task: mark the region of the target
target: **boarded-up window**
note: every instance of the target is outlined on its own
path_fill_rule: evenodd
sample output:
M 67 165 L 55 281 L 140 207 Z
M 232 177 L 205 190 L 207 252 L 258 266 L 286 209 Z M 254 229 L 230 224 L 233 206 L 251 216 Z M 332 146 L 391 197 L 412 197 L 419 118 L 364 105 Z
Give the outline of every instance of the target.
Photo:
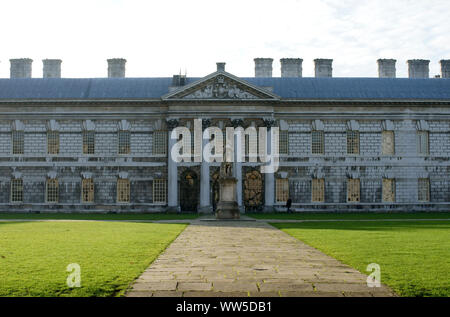
M 311 148 L 312 154 L 324 154 L 324 132 L 322 131 L 312 131 L 311 136 Z
M 392 131 L 383 131 L 382 134 L 382 154 L 385 155 L 394 155 L 395 153 L 395 143 L 394 132 Z
M 312 202 L 324 202 L 324 179 L 312 179 Z
M 418 201 L 425 202 L 429 202 L 430 200 L 430 182 L 428 178 L 419 178 L 418 181 Z
M 130 181 L 127 179 L 118 179 L 117 184 L 117 202 L 122 203 L 129 203 L 130 201 Z
M 385 178 L 384 177 L 382 187 L 383 185 L 382 192 L 382 200 L 385 202 L 395 202 L 395 179 L 387 179 Z
M 83 131 L 83 154 L 94 154 L 95 152 L 95 132 L 93 131 Z
M 163 155 L 167 154 L 167 137 L 168 139 L 167 131 L 154 131 L 153 134 L 153 154 L 156 155 Z
M 59 154 L 59 147 L 60 143 L 59 132 L 57 131 L 47 131 L 47 146 L 48 154 Z
M 118 154 L 129 154 L 131 153 L 131 149 L 130 142 L 131 135 L 130 131 L 128 131 L 120 130 L 118 133 Z
M 289 183 L 288 179 L 284 179 L 278 178 L 280 179 L 276 179 L 276 202 L 285 202 L 288 200 L 289 196 Z
M 153 182 L 153 202 L 156 203 L 164 203 L 166 202 L 167 190 L 167 180 L 165 179 L 155 179 Z
M 93 179 L 82 179 L 82 202 L 85 203 L 90 203 L 94 202 L 94 183 Z
M 23 180 L 21 179 L 12 179 L 11 182 L 11 202 L 14 203 L 23 202 Z
M 12 131 L 12 154 L 24 154 L 24 131 Z
M 289 154 L 289 136 L 288 131 L 279 131 L 279 154 L 285 154 L 285 155 Z
M 429 154 L 429 135 L 428 131 L 418 131 L 417 134 L 417 146 L 418 154 L 427 155 Z
M 59 198 L 59 187 L 58 180 L 56 179 L 48 179 L 46 183 L 46 202 L 51 203 L 57 203 Z
M 348 179 L 347 184 L 347 201 L 350 202 L 360 202 L 360 180 L 358 179 Z
M 359 148 L 360 138 L 359 131 L 347 131 L 347 154 L 359 154 Z

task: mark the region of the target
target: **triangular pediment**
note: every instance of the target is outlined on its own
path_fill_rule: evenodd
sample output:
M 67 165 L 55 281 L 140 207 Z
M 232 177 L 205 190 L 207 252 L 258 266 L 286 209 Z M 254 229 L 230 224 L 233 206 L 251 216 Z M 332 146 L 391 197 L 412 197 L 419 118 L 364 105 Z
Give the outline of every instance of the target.
M 237 100 L 277 100 L 279 97 L 267 90 L 253 85 L 233 75 L 223 71 L 218 71 L 202 79 L 188 85 L 179 88 L 162 97 L 163 100 Z

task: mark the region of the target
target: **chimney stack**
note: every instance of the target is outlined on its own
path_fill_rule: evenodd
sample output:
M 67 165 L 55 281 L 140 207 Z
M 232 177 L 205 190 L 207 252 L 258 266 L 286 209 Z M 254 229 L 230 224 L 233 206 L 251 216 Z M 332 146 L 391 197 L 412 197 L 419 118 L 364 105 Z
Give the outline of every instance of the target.
M 441 78 L 450 78 L 450 60 L 442 60 L 440 61 L 441 67 Z
M 408 68 L 409 78 L 429 78 L 429 65 L 430 61 L 428 60 L 414 59 L 416 60 L 409 60 L 407 61 L 408 65 Z
M 273 59 L 271 58 L 256 58 L 254 59 L 255 65 L 255 77 L 272 77 L 272 67 Z
M 316 59 L 314 60 L 315 66 L 315 77 L 319 78 L 322 77 L 332 77 L 332 65 L 333 59 Z
M 59 59 L 45 59 L 41 62 L 43 62 L 43 78 L 61 78 L 61 65 L 62 61 Z
M 302 65 L 303 59 L 297 58 L 282 58 L 284 59 L 280 59 L 281 67 L 281 77 L 302 77 Z
M 378 67 L 379 78 L 396 78 L 396 60 L 394 59 L 377 59 Z
M 217 67 L 217 71 L 225 71 L 225 64 L 227 63 L 222 62 L 218 62 L 216 63 Z
M 32 76 L 32 64 L 33 60 L 28 58 L 24 58 L 20 59 L 10 59 L 10 78 L 31 78 Z
M 125 69 L 126 59 L 120 58 L 112 58 L 114 59 L 109 59 L 107 60 L 108 64 L 108 77 L 111 78 L 121 78 L 125 77 Z

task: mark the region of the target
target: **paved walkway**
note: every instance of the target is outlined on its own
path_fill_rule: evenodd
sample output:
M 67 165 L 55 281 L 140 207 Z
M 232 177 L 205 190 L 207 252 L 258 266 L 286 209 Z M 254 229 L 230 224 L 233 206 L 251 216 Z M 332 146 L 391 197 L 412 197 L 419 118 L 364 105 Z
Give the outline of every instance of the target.
M 217 297 L 297 296 L 396 296 L 393 292 L 384 285 L 380 288 L 369 288 L 366 283 L 367 276 L 343 264 L 262 221 L 203 221 L 199 219 L 192 222 L 166 250 L 152 264 L 134 283 L 126 296 L 175 296 L 198 297 L 202 296 Z

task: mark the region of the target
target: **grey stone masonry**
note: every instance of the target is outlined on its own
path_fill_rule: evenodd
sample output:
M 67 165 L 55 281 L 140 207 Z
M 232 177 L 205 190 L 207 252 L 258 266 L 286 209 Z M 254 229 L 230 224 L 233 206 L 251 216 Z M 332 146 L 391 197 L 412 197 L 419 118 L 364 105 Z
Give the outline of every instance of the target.
M 414 59 L 416 60 L 409 60 L 407 61 L 408 65 L 408 70 L 409 78 L 429 78 L 429 65 L 430 61 L 428 60 Z
M 108 64 L 108 77 L 112 78 L 114 77 L 118 77 L 120 78 L 125 77 L 125 71 L 126 59 L 120 58 L 112 58 L 114 59 L 109 59 L 107 60 Z
M 41 62 L 43 62 L 43 78 L 61 78 L 61 65 L 62 61 L 59 59 L 45 59 Z
M 254 59 L 255 65 L 255 77 L 272 77 L 272 72 L 273 68 L 272 67 L 273 59 L 271 58 L 256 58 Z
M 395 78 L 396 76 L 396 60 L 394 59 L 378 59 L 378 70 L 379 78 Z
M 302 77 L 302 64 L 303 60 L 299 58 L 282 58 L 284 59 L 280 59 L 281 67 L 281 77 Z
M 444 78 L 450 78 L 450 60 L 442 60 L 440 61 L 441 69 L 441 77 Z
M 314 60 L 315 66 L 315 77 L 332 77 L 332 64 L 333 60 L 331 59 L 316 59 Z
M 20 59 L 10 59 L 10 77 L 13 78 L 31 78 L 32 76 L 32 64 L 33 60 L 28 58 L 22 58 Z

